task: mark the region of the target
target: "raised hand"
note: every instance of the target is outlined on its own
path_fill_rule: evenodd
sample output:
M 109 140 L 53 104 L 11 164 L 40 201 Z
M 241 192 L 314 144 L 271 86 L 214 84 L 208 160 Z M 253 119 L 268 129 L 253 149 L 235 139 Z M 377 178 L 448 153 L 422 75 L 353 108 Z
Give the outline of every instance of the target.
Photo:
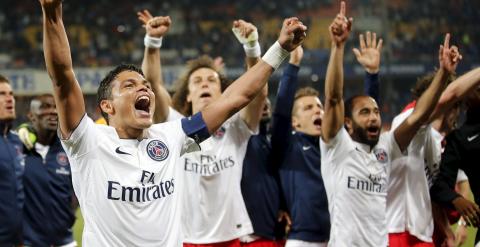
M 440 68 L 444 69 L 448 72 L 450 73 L 454 73 L 456 69 L 458 64 L 462 58 L 462 56 L 459 52 L 458 47 L 454 46 L 450 46 L 450 34 L 447 33 L 445 37 L 444 44 L 440 45 L 439 54 L 439 60 Z
M 257 40 L 258 42 L 258 33 L 257 29 L 253 24 L 240 19 L 234 21 L 232 30 L 239 42 L 243 44 L 250 44 L 254 45 Z
M 290 53 L 290 58 L 289 63 L 294 65 L 299 66 L 303 57 L 303 53 L 304 54 L 302 46 L 298 46 L 296 49 L 291 52 Z
M 380 61 L 381 55 L 380 57 L 383 42 L 382 38 L 378 40 L 378 45 L 377 42 L 376 33 L 371 34 L 368 30 L 366 33 L 366 40 L 363 34 L 359 35 L 360 50 L 356 48 L 352 49 L 355 55 L 357 60 L 364 68 L 368 73 L 373 74 L 378 73 L 380 66 Z
M 330 37 L 333 43 L 338 46 L 339 45 L 344 44 L 347 39 L 352 27 L 353 18 L 347 18 L 346 15 L 346 5 L 344 1 L 342 1 L 340 11 L 335 18 L 329 27 L 329 29 Z
M 306 32 L 307 28 L 299 19 L 295 17 L 291 17 L 284 20 L 282 28 L 279 36 L 278 41 L 282 48 L 290 52 L 296 48 L 301 45 L 306 37 Z
M 152 37 L 157 38 L 163 37 L 168 31 L 171 25 L 171 20 L 169 16 L 163 16 L 153 17 L 149 11 L 147 10 L 142 10 L 144 11 L 137 12 L 138 19 L 142 22 L 143 25 L 146 29 L 147 34 Z

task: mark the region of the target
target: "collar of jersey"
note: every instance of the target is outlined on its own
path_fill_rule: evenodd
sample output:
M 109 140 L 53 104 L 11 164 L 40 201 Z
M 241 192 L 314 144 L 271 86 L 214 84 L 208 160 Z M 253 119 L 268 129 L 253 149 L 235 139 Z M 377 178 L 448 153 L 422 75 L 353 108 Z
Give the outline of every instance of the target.
M 360 143 L 352 140 L 355 146 L 359 149 L 367 153 L 370 153 L 371 151 L 372 150 L 368 144 Z

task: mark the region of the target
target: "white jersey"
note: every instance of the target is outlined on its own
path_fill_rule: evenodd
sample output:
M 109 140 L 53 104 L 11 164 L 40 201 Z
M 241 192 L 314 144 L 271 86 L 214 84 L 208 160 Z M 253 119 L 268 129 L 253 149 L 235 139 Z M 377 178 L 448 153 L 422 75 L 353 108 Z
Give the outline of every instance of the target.
M 249 218 L 241 192 L 241 182 L 243 162 L 249 138 L 253 134 L 245 123 L 240 117 L 240 114 L 236 114 L 226 121 L 220 129 L 208 139 L 201 143 L 201 151 L 187 154 L 183 156 L 181 165 L 184 170 L 185 176 L 184 211 L 183 226 L 185 237 L 184 243 L 202 244 L 222 242 L 238 238 L 245 235 L 253 233 L 253 228 Z
M 412 235 L 425 242 L 432 242 L 432 238 L 434 227 L 433 221 L 431 200 L 429 191 L 434 179 L 439 171 L 442 150 L 441 143 L 443 136 L 437 131 L 429 125 L 420 128 L 410 143 L 407 149 L 407 154 L 393 160 L 391 173 L 389 183 L 387 201 L 387 211 L 388 229 L 389 233 L 399 233 L 407 231 Z M 413 108 L 398 115 L 394 120 L 392 125 L 392 129 L 396 128 L 413 112 Z
M 63 147 L 67 153 L 71 165 L 74 190 L 78 198 L 84 219 L 83 244 L 87 246 L 182 246 L 181 215 L 182 171 L 182 167 L 179 163 L 179 158 L 186 142 L 192 140 L 187 137 L 182 129 L 181 120 L 160 124 L 156 124 L 147 129 L 146 138 L 140 141 L 129 139 L 120 139 L 113 127 L 95 124 L 89 117 L 85 115 L 78 126 L 67 140 L 62 140 Z
M 382 133 L 378 143 L 371 151 L 369 146 L 353 141 L 343 126 L 334 138 L 327 144 L 321 139 L 321 170 L 327 194 L 331 221 L 331 228 L 329 246 L 342 247 L 365 246 L 387 246 L 388 242 L 387 234 L 386 205 L 387 185 L 391 159 L 401 154 L 392 132 Z

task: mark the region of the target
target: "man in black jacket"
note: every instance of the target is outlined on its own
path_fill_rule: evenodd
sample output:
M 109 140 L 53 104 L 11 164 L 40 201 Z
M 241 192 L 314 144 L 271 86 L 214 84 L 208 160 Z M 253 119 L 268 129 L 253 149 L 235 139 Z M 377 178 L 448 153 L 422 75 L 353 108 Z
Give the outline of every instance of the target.
M 433 200 L 447 207 L 453 207 L 462 215 L 469 225 L 477 227 L 480 225 L 480 211 L 479 206 L 463 197 L 454 190 L 458 169 L 463 169 L 470 179 L 471 187 L 475 201 L 479 202 L 480 198 L 480 180 L 475 179 L 478 175 L 478 168 L 475 163 L 476 158 L 480 149 L 480 86 L 467 98 L 467 118 L 465 123 L 458 129 L 449 134 L 446 139 L 447 144 L 442 157 L 442 162 L 440 168 L 440 173 L 431 190 L 431 196 Z M 478 244 L 480 240 L 480 234 L 477 232 L 476 243 Z

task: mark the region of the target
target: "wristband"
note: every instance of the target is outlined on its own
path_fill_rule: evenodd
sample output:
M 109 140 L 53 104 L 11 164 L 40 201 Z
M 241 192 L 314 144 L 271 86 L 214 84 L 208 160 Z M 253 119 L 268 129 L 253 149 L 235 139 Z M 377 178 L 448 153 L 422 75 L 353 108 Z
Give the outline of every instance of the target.
M 272 45 L 264 55 L 262 58 L 262 60 L 269 64 L 271 66 L 276 70 L 281 64 L 285 58 L 289 55 L 288 51 L 282 48 L 278 41 Z
M 252 46 L 250 46 L 246 44 L 243 45 L 244 50 L 247 57 L 252 58 L 260 57 L 261 53 L 261 49 L 260 45 L 258 41 L 255 41 L 254 45 Z
M 158 38 L 152 37 L 147 34 L 146 34 L 144 39 L 144 43 L 145 47 L 150 48 L 161 48 L 162 44 L 163 37 Z

